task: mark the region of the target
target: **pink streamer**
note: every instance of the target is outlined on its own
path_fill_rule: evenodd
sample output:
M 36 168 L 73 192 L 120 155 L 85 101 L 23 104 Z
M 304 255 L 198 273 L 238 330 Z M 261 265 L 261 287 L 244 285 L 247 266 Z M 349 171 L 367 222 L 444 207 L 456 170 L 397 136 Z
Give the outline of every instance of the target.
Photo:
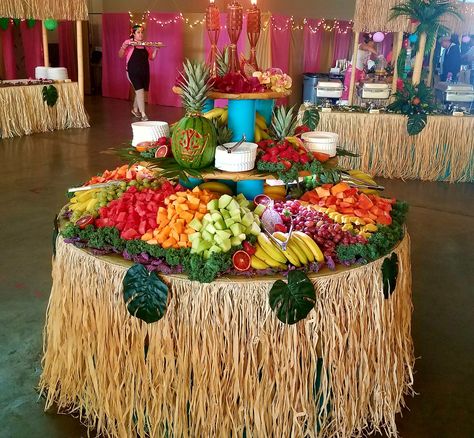
M 181 107 L 181 100 L 179 96 L 172 92 L 172 88 L 181 69 L 184 58 L 183 50 L 184 40 L 184 35 L 183 20 L 175 13 L 150 13 L 148 17 L 146 32 L 146 40 L 155 42 L 159 41 L 163 43 L 165 47 L 161 48 L 158 52 L 154 61 L 150 61 L 150 76 L 149 103 L 170 106 Z M 166 23 L 162 26 L 159 22 Z
M 33 28 L 29 28 L 26 21 L 22 21 L 20 24 L 22 42 L 24 50 L 26 74 L 28 78 L 35 78 L 35 67 L 44 65 L 42 42 L 41 22 L 37 22 Z
M 16 61 L 14 47 L 13 31 L 13 27 L 10 23 L 6 31 L 0 31 L 0 34 L 2 39 L 3 59 L 5 70 L 5 79 L 8 80 L 17 79 Z
M 291 30 L 292 25 L 290 17 L 281 15 L 272 15 L 270 20 L 271 28 L 271 47 L 272 67 L 281 69 L 285 73 L 289 73 L 290 49 Z M 288 103 L 288 98 L 284 98 L 280 99 L 277 99 L 277 105 L 284 105 Z
M 118 52 L 123 42 L 130 34 L 130 21 L 128 13 L 104 13 L 102 16 L 102 48 L 103 52 L 102 63 L 102 96 L 123 99 L 128 99 L 130 86 L 126 74 L 125 58 L 118 58 Z
M 324 32 L 323 28 L 318 28 L 322 21 L 318 19 L 307 19 L 304 28 L 304 71 L 314 73 L 319 72 L 320 64 L 321 49 Z
M 75 22 L 69 21 L 60 21 L 58 27 L 59 51 L 59 66 L 67 68 L 69 78 L 73 81 L 77 81 L 77 60 L 75 38 Z

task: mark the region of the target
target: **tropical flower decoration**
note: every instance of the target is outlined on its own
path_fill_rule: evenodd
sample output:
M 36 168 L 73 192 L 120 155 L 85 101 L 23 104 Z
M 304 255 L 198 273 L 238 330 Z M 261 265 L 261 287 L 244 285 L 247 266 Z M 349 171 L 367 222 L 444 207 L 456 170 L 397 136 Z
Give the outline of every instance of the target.
M 290 76 L 282 72 L 281 69 L 275 68 L 270 68 L 263 72 L 257 71 L 253 73 L 253 77 L 257 78 L 260 84 L 264 85 L 272 91 L 277 92 L 283 92 L 291 88 L 292 84 L 292 80 Z

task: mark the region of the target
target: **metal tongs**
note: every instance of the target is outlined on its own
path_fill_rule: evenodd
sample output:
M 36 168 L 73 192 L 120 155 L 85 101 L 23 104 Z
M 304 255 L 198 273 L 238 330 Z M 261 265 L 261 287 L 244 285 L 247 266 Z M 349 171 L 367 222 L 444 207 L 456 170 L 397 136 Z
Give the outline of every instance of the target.
M 284 251 L 286 251 L 287 247 L 288 244 L 292 235 L 292 233 L 294 225 L 293 221 L 293 217 L 291 216 L 290 221 L 291 219 L 289 230 L 287 234 L 287 238 L 285 241 L 281 241 L 274 237 L 273 235 L 274 229 L 273 231 L 269 230 L 265 227 L 263 227 L 264 232 L 267 234 L 270 239 Z
M 222 145 L 227 151 L 229 153 L 230 153 L 239 147 L 242 143 L 246 141 L 246 137 L 244 133 L 242 136 L 242 139 L 233 145 L 229 147 Z
M 69 193 L 73 192 L 84 191 L 95 189 L 110 187 L 116 185 L 118 185 L 125 181 L 121 180 L 113 180 L 108 182 L 104 183 L 93 184 L 85 186 L 69 188 L 68 191 Z
M 382 191 L 386 188 L 380 185 L 374 185 L 370 184 L 366 181 L 356 178 L 351 175 L 341 172 L 341 180 L 346 182 L 350 184 L 352 186 L 358 188 L 371 189 L 375 190 Z

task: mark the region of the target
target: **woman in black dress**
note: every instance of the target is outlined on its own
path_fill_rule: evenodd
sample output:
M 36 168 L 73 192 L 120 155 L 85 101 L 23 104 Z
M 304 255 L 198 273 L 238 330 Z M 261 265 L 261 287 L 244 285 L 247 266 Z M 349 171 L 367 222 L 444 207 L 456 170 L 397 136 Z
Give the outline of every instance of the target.
M 145 110 L 145 91 L 148 91 L 150 79 L 150 75 L 149 60 L 154 60 L 157 53 L 157 48 L 148 47 L 136 45 L 144 40 L 144 28 L 140 25 L 134 25 L 129 39 L 125 40 L 119 51 L 119 58 L 126 56 L 126 64 L 127 76 L 135 91 L 135 97 L 133 105 L 132 114 L 143 121 L 148 120 Z

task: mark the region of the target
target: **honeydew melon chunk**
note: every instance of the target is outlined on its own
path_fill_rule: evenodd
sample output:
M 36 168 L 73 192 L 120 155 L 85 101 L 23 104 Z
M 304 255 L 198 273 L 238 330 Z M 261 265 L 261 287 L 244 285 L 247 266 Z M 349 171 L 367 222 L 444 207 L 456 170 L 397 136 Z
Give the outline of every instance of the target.
M 223 216 L 218 212 L 214 212 L 216 213 L 212 213 L 211 215 L 213 222 L 216 222 L 220 220 L 223 220 Z
M 194 242 L 196 240 L 200 239 L 201 237 L 201 233 L 197 232 L 196 233 L 190 234 L 188 237 L 189 241 Z
M 243 241 L 239 238 L 241 237 L 232 237 L 230 240 L 231 246 L 239 246 L 242 242 Z
M 210 210 L 218 210 L 219 206 L 219 201 L 217 199 L 213 199 L 207 203 L 207 209 Z
M 216 233 L 216 235 L 224 239 L 229 239 L 232 235 L 232 233 L 230 231 L 226 230 L 217 230 Z
M 216 253 L 221 253 L 222 251 L 222 249 L 217 245 L 212 245 L 209 249 L 209 254 Z
M 240 223 L 241 221 L 241 213 L 240 209 L 236 210 L 231 210 L 230 213 L 230 217 L 235 220 L 235 221 Z
M 254 218 L 253 213 L 247 212 L 243 217 L 241 222 L 245 227 L 249 227 L 253 222 L 254 224 Z
M 219 245 L 225 240 L 227 239 L 224 239 L 220 236 L 216 234 L 215 236 L 214 234 L 214 242 Z
M 227 228 L 229 228 L 235 223 L 237 222 L 233 219 L 231 218 L 227 218 L 225 219 L 224 220 L 225 224 Z
M 246 234 L 244 233 L 242 233 L 238 235 L 237 238 L 238 238 L 242 241 L 246 240 Z
M 237 236 L 243 233 L 244 229 L 244 227 L 239 223 L 233 223 L 235 224 L 231 225 L 230 229 L 232 232 L 233 236 Z
M 205 231 L 209 232 L 210 234 L 214 234 L 216 233 L 216 229 L 214 225 L 212 223 L 208 223 L 210 224 L 206 225 Z
M 212 242 L 208 242 L 203 240 L 199 241 L 195 251 L 199 254 L 200 253 L 204 252 L 206 250 L 210 249 L 212 246 Z
M 227 228 L 225 224 L 223 219 L 218 219 L 214 224 L 215 229 L 218 230 L 223 230 Z
M 232 244 L 231 246 L 231 241 L 228 239 L 224 239 L 219 245 L 219 246 L 222 250 L 222 252 L 226 252 L 230 251 Z
M 246 213 L 250 212 L 250 209 L 245 207 L 241 207 L 241 209 L 242 213 Z
M 250 203 L 245 197 L 242 193 L 239 193 L 235 198 L 235 199 L 240 205 L 240 206 L 244 207 L 248 207 L 248 206 Z
M 261 217 L 263 213 L 267 207 L 267 206 L 263 204 L 259 204 L 255 207 L 254 212 L 254 213 L 260 217 Z
M 218 208 L 221 209 L 228 207 L 228 206 L 234 199 L 229 195 L 225 194 L 221 196 L 218 201 Z
M 205 250 L 203 253 L 203 257 L 206 259 L 208 259 L 210 255 L 209 250 Z
M 257 236 L 260 234 L 261 230 L 259 224 L 258 224 L 255 222 L 253 222 L 247 229 L 247 234 L 251 234 Z
M 197 231 L 199 231 L 202 227 L 203 226 L 200 220 L 196 218 L 194 218 L 189 224 L 188 226 L 193 229 Z
M 235 210 L 239 210 L 239 214 L 240 212 L 240 206 L 238 202 L 234 199 L 230 199 L 232 200 L 226 205 L 226 209 L 230 212 L 232 217 L 232 211 Z M 225 196 L 229 196 L 227 195 L 222 195 Z M 222 197 L 221 198 L 222 200 Z
M 203 218 L 203 222 L 205 221 L 209 223 L 213 223 L 212 216 L 210 213 L 206 213 Z
M 259 226 L 261 225 L 261 221 L 260 221 L 259 217 L 254 215 L 254 223 L 255 223 Z
M 205 230 L 204 229 L 201 233 L 202 239 L 206 241 L 211 242 L 213 241 L 213 234 L 212 234 Z
M 222 216 L 224 219 L 229 218 L 230 218 L 230 214 L 228 210 L 224 209 L 220 209 L 220 212 Z

